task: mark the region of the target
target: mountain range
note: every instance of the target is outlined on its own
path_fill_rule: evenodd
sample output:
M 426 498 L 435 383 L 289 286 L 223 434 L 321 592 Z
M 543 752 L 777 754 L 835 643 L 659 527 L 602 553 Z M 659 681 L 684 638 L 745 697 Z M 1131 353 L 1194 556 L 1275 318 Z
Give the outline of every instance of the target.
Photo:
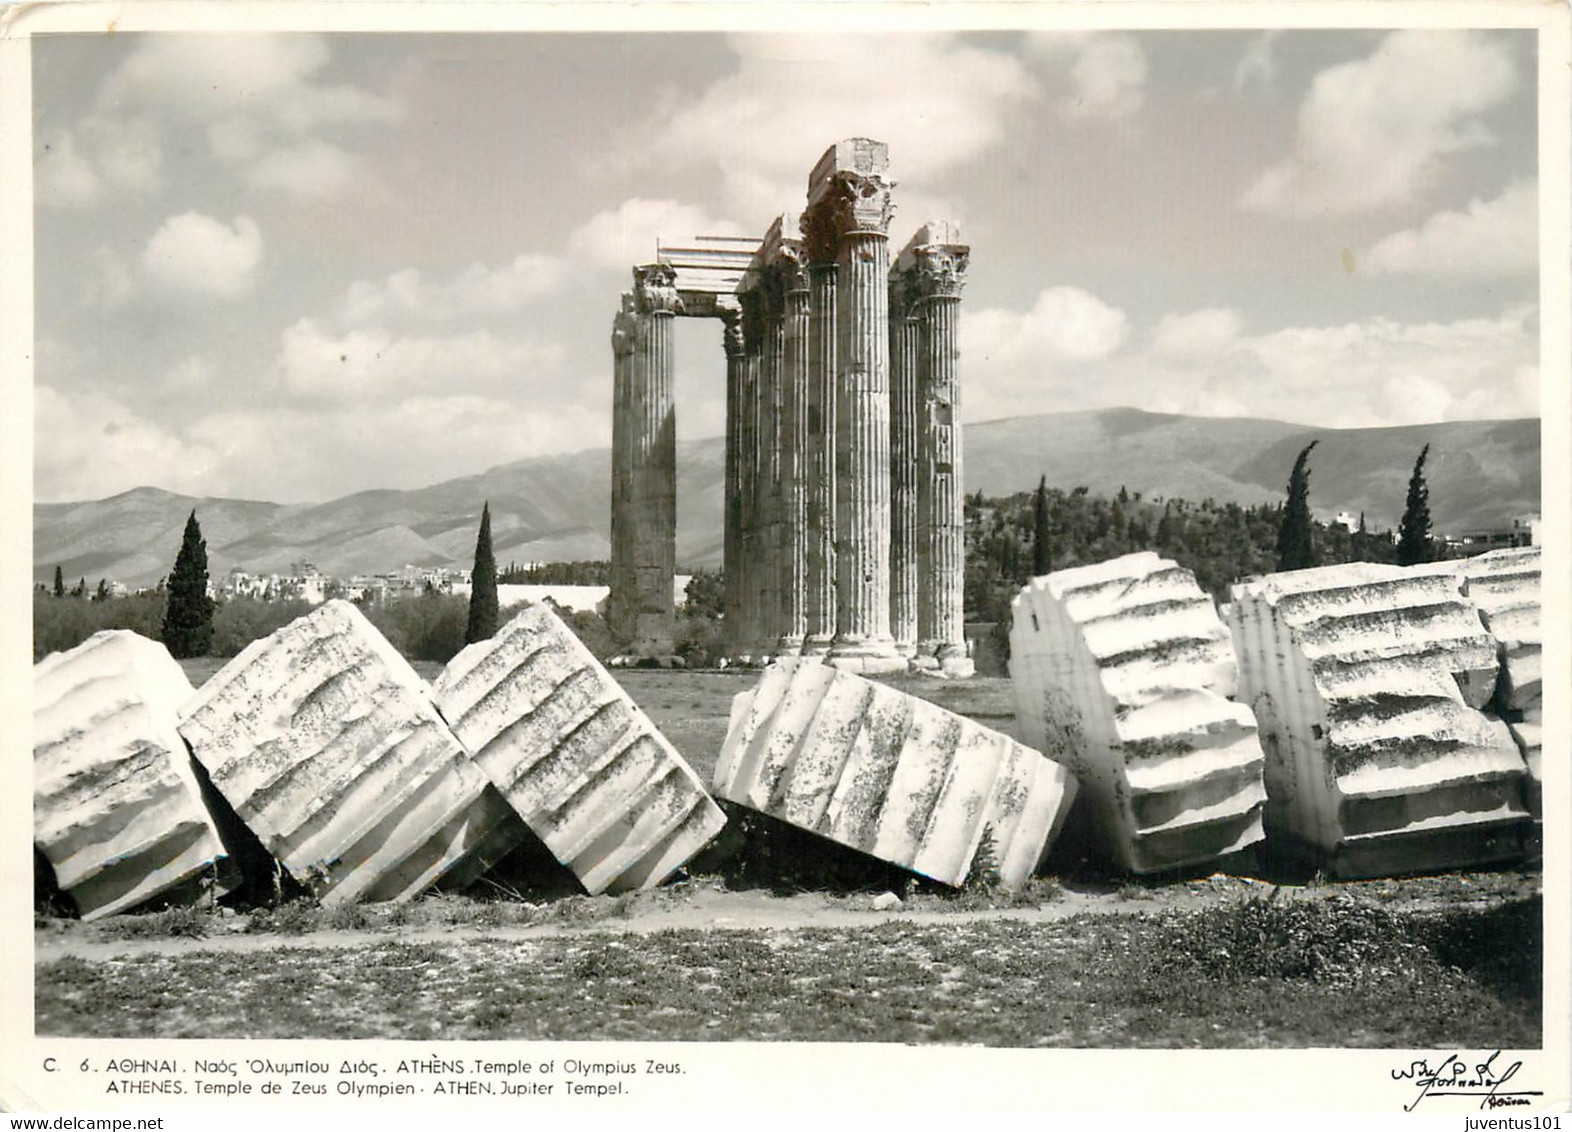
M 1248 505 L 1281 502 L 1293 460 L 1304 445 L 1318 441 L 1310 460 L 1312 508 L 1323 519 L 1342 511 L 1364 515 L 1371 527 L 1394 528 L 1402 513 L 1410 471 L 1423 445 L 1431 446 L 1425 467 L 1434 530 L 1449 533 L 1505 525 L 1513 516 L 1540 511 L 1540 425 L 1537 419 L 1455 422 L 1371 429 L 1318 429 L 1274 420 L 1203 417 L 1114 409 L 1020 417 L 966 425 L 963 440 L 966 491 L 995 496 L 1031 490 L 1043 476 L 1051 487 L 1115 494 L 1122 487 L 1145 496 Z M 489 500 L 498 563 L 608 559 L 610 451 L 604 448 L 521 460 L 419 489 L 366 491 L 321 503 L 286 504 L 182 495 L 144 486 L 101 500 L 34 504 L 34 580 L 49 583 L 58 564 L 68 583 L 108 577 L 134 587 L 155 583 L 173 563 L 188 512 L 197 511 L 215 578 L 236 567 L 255 573 L 281 573 L 303 560 L 336 577 L 413 567 L 470 567 L 481 505 Z M 687 566 L 718 566 L 722 546 L 723 441 L 711 437 L 678 446 L 678 561 Z

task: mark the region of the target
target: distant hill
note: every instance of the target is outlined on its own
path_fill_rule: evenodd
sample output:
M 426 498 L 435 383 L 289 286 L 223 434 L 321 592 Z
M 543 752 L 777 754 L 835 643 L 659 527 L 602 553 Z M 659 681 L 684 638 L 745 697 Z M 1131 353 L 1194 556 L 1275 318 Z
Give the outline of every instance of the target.
M 1121 486 L 1144 495 L 1250 504 L 1281 501 L 1294 456 L 1313 439 L 1320 441 L 1311 459 L 1311 501 L 1319 516 L 1364 512 L 1371 526 L 1394 527 L 1401 515 L 1409 473 L 1422 445 L 1431 444 L 1427 473 L 1434 526 L 1439 532 L 1491 526 L 1540 508 L 1540 431 L 1538 419 L 1458 422 L 1376 429 L 1317 429 L 1269 420 L 1198 417 L 1118 409 L 1024 417 L 967 425 L 964 437 L 966 489 L 996 496 L 1032 489 L 1043 475 L 1053 487 L 1114 494 Z M 609 449 L 526 459 L 420 489 L 369 491 L 314 505 L 188 497 L 145 486 L 99 501 L 34 505 L 34 579 L 49 582 L 58 563 L 68 583 L 107 577 L 133 586 L 151 584 L 166 573 L 176 555 L 186 514 L 196 509 L 207 541 L 211 571 L 219 576 L 236 567 L 262 573 L 281 572 L 302 559 L 333 575 L 379 572 L 408 565 L 469 567 L 482 503 L 489 500 L 498 563 L 608 558 Z M 715 437 L 678 445 L 678 558 L 683 565 L 718 565 L 722 545 L 723 443 Z

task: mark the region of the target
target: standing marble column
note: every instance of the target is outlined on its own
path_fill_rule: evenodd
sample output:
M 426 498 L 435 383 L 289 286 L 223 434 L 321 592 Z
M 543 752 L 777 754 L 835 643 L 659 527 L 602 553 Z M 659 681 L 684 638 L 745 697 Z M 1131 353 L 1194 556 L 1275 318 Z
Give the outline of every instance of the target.
M 723 327 L 723 344 L 726 361 L 723 529 L 723 589 L 725 649 L 728 655 L 735 658 L 741 655 L 744 642 L 742 604 L 744 569 L 741 546 L 743 516 L 740 480 L 743 455 L 741 429 L 745 356 L 740 307 L 727 307 L 720 311 Z
M 758 350 L 758 502 L 758 641 L 761 658 L 773 657 L 782 634 L 780 593 L 781 493 L 780 475 L 781 376 L 784 347 L 783 298 L 767 273 L 760 281 L 759 300 L 761 311 Z
M 888 225 L 893 211 L 890 199 L 892 184 L 883 177 L 888 165 L 887 146 L 866 138 L 839 142 L 824 155 L 810 178 L 809 213 L 826 213 L 837 238 L 836 527 L 836 634 L 830 653 L 831 660 L 863 672 L 904 668 L 890 631 L 889 582 L 890 558 L 890 394 L 888 380 Z
M 638 319 L 633 292 L 624 292 L 621 298 L 621 309 L 615 317 L 611 338 L 614 366 L 610 503 L 611 582 L 608 600 L 608 626 L 614 639 L 623 647 L 631 643 L 636 605 L 631 516 L 631 450 L 628 443 L 631 432 L 632 386 Z
M 934 658 L 945 673 L 970 676 L 974 667 L 966 652 L 964 629 L 964 504 L 957 335 L 960 301 L 970 249 L 961 243 L 956 226 L 936 223 L 923 226 L 913 238 L 914 277 L 921 302 L 923 341 L 918 393 L 919 527 L 925 530 L 925 561 L 919 574 L 919 651 Z
M 779 624 L 777 652 L 791 655 L 802 651 L 807 631 L 805 596 L 807 587 L 807 522 L 806 518 L 807 410 L 809 376 L 809 292 L 802 241 L 794 235 L 799 229 L 799 217 L 789 214 L 778 219 L 766 239 L 766 258 L 771 276 L 771 291 L 779 294 L 782 345 L 778 381 L 780 416 L 778 435 L 779 466 L 776 514 L 779 535 L 776 541 Z
M 917 639 L 917 561 L 916 544 L 917 488 L 916 434 L 917 430 L 917 383 L 922 335 L 911 278 L 904 255 L 892 269 L 890 285 L 891 455 L 891 552 L 890 619 L 897 652 L 906 658 L 915 655 Z
M 659 263 L 635 267 L 636 340 L 630 385 L 633 410 L 630 432 L 631 534 L 636 603 L 632 649 L 640 657 L 672 656 L 675 631 L 673 590 L 675 571 L 676 494 L 672 349 L 673 319 L 680 307 L 675 285 L 675 270 Z
M 806 214 L 803 219 L 804 247 L 808 261 L 808 305 L 807 384 L 804 425 L 805 479 L 805 585 L 804 590 L 805 654 L 822 655 L 829 651 L 835 628 L 835 449 L 836 295 L 835 235 L 821 216 L 817 225 Z
M 742 310 L 743 355 L 739 366 L 741 394 L 739 408 L 739 495 L 740 501 L 739 556 L 742 567 L 739 583 L 739 650 L 736 658 L 746 661 L 762 660 L 760 645 L 760 488 L 759 425 L 760 343 L 762 335 L 762 311 L 756 295 L 741 293 L 740 297 Z

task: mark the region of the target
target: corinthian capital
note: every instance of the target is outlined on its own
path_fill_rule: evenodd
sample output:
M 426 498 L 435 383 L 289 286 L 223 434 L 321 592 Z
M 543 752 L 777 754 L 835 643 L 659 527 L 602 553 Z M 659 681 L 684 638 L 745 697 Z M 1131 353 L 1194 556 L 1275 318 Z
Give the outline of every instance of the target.
M 621 296 L 621 309 L 614 318 L 611 340 L 614 356 L 620 357 L 631 354 L 635 348 L 637 317 L 635 306 L 635 298 L 633 292 L 623 292 Z
M 962 245 L 922 245 L 913 248 L 912 274 L 917 291 L 923 298 L 959 298 L 965 283 L 965 275 L 969 262 L 970 247 Z
M 887 234 L 889 224 L 894 214 L 894 207 L 891 197 L 895 183 L 878 175 L 843 170 L 836 174 L 830 199 L 839 233 L 868 232 Z
M 638 313 L 652 313 L 677 314 L 682 312 L 682 304 L 676 288 L 676 269 L 666 264 L 655 263 L 633 267 Z

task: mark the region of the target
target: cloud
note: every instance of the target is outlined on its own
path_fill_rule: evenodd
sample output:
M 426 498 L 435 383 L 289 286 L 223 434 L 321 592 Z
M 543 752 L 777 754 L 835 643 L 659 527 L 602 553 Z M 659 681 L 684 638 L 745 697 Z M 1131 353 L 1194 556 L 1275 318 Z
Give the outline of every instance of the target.
M 235 299 L 249 292 L 263 255 L 263 241 L 257 225 L 249 216 L 238 217 L 233 230 L 218 220 L 194 211 L 169 218 L 152 236 L 138 260 L 138 275 L 158 292 L 172 297 L 217 300 Z
M 1252 86 L 1268 89 L 1274 84 L 1277 74 L 1277 63 L 1274 50 L 1282 33 L 1278 28 L 1260 33 L 1252 39 L 1236 65 L 1233 80 L 1235 90 L 1242 91 Z
M 36 167 L 37 198 L 44 207 L 75 208 L 97 205 L 113 192 L 143 195 L 157 190 L 162 184 L 162 155 L 155 130 L 146 120 L 130 116 L 112 122 L 97 116 L 83 117 L 74 130 L 58 130 L 45 139 Z
M 1069 120 L 1100 119 L 1117 121 L 1131 118 L 1140 111 L 1144 103 L 1147 61 L 1144 49 L 1135 37 L 1116 33 L 1090 33 L 1044 32 L 1028 37 L 1034 55 L 1052 62 L 1071 60 L 1066 76 L 1070 89 L 1055 105 L 1060 115 Z
M 359 170 L 360 159 L 335 136 L 396 121 L 403 113 L 398 101 L 353 86 L 323 82 L 318 75 L 332 59 L 327 40 L 311 35 L 182 35 L 143 36 L 99 88 L 93 110 L 77 122 L 58 158 L 40 164 L 40 182 L 64 186 L 59 204 L 81 206 L 103 202 L 108 187 L 145 194 L 162 185 L 164 132 L 179 127 L 206 137 L 208 154 L 255 189 L 284 192 L 300 200 L 343 193 Z
M 1498 196 L 1490 200 L 1472 199 L 1464 211 L 1445 211 L 1434 214 L 1420 226 L 1390 234 L 1373 245 L 1360 260 L 1361 267 L 1373 273 L 1410 274 L 1456 277 L 1487 277 L 1535 273 L 1538 268 L 1538 186 L 1535 180 L 1515 180 Z
M 549 454 L 609 443 L 610 425 L 603 405 L 567 401 L 553 405 L 551 413 L 528 412 L 517 396 L 488 396 L 439 390 L 387 402 L 350 402 L 333 406 L 273 404 L 258 411 L 223 413 L 204 418 L 189 429 L 188 444 L 213 454 L 223 475 L 202 490 L 284 502 L 320 499 L 358 490 L 423 487 L 455 476 L 454 446 L 462 445 L 464 467 L 476 470 L 532 455 Z
M 663 240 L 666 244 L 683 243 L 698 235 L 747 235 L 737 223 L 715 219 L 702 209 L 673 200 L 633 198 L 625 201 L 617 209 L 601 211 L 569 235 L 566 246 L 567 256 L 581 262 L 629 271 L 633 265 L 652 262 L 656 255 L 658 241 Z
M 966 420 L 980 420 L 1063 410 L 1131 405 L 1158 411 L 1217 416 L 1254 416 L 1336 427 L 1366 427 L 1455 419 L 1531 416 L 1538 414 L 1538 324 L 1533 307 L 1513 307 L 1496 316 L 1441 322 L 1401 322 L 1379 316 L 1333 326 L 1290 327 L 1256 335 L 1244 334 L 1238 313 L 1222 308 L 1161 317 L 1148 335 L 1131 335 L 1127 315 L 1097 297 L 1075 288 L 1053 287 L 1041 292 L 1030 311 L 963 310 L 960 329 L 962 386 Z
M 213 451 L 200 443 L 192 444 L 166 428 L 143 417 L 111 395 L 74 388 L 68 396 L 42 382 L 34 388 L 35 433 L 34 462 L 35 496 L 41 500 L 79 500 L 101 498 L 141 484 L 154 484 L 176 491 L 203 494 L 220 466 Z
M 1150 349 L 1155 355 L 1181 362 L 1200 362 L 1218 358 L 1234 345 L 1240 334 L 1242 323 L 1238 313 L 1230 309 L 1211 308 L 1181 315 L 1173 314 L 1164 316 L 1153 331 Z
M 379 282 L 359 281 L 349 286 L 340 310 L 345 324 L 352 326 L 380 325 L 391 320 L 416 320 L 432 323 L 516 315 L 559 287 L 565 274 L 562 261 L 552 256 L 522 253 L 511 262 L 493 269 L 477 262 L 443 282 L 430 282 L 416 269 L 404 269 Z
M 733 35 L 736 67 L 696 97 L 659 109 L 644 130 L 644 163 L 702 165 L 716 170 L 725 207 L 739 215 L 767 217 L 802 206 L 808 171 L 832 139 L 862 136 L 889 142 L 895 179 L 928 180 L 941 171 L 972 160 L 1007 140 L 1009 114 L 1039 97 L 1038 80 L 1018 57 L 961 43 L 952 37 L 925 34 L 804 36 Z
M 483 330 L 446 335 L 408 334 L 372 327 L 335 332 L 307 317 L 283 331 L 274 375 L 280 392 L 293 404 L 336 404 L 390 401 L 440 390 L 454 394 L 485 393 L 550 396 L 561 373 L 564 354 L 559 346 L 526 337 L 505 336 Z
M 1490 144 L 1494 140 L 1477 116 L 1505 100 L 1515 90 L 1519 76 L 1504 39 L 1476 31 L 1409 30 L 1389 33 L 1369 57 L 1335 66 L 1319 74 L 1299 111 L 1293 154 L 1260 174 L 1240 200 L 1245 208 L 1286 215 L 1353 214 L 1408 204 L 1420 196 L 1433 180 L 1444 156 Z

